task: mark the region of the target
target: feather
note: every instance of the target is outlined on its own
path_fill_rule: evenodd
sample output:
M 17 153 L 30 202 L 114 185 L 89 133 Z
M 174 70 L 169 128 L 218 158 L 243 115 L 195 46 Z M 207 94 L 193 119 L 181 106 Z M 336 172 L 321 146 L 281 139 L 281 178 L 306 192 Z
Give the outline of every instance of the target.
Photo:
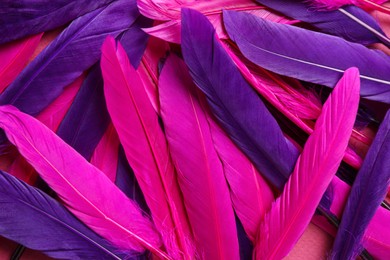
M 49 2 L 42 0 L 25 0 L 16 2 L 11 0 L 5 0 L 0 2 L 0 30 L 0 44 L 25 37 L 31 35 L 51 30 L 66 24 L 80 16 L 107 5 L 114 0 L 91 1 L 87 0 L 68 1 L 58 0 L 53 0 Z
M 379 51 L 370 50 L 359 44 L 351 43 L 339 38 L 295 27 L 269 22 L 251 15 L 234 12 L 224 12 L 224 19 L 226 28 L 230 36 L 238 45 L 243 54 L 251 61 L 264 68 L 283 75 L 331 87 L 335 85 L 347 68 L 355 66 L 359 68 L 361 81 L 361 96 L 373 100 L 390 103 L 390 74 L 390 57 Z M 339 56 L 348 53 L 344 60 Z M 258 30 L 259 33 L 253 34 L 253 29 Z M 311 39 L 311 44 L 307 45 L 307 39 Z M 325 46 L 333 46 L 324 51 Z
M 296 148 L 286 139 L 277 123 L 256 93 L 244 79 L 216 37 L 214 29 L 208 20 L 199 12 L 188 9 L 183 9 L 182 45 L 183 56 L 196 85 L 205 93 L 212 110 L 219 122 L 239 148 L 248 156 L 256 167 L 270 183 L 281 189 L 292 171 L 298 155 Z M 225 75 L 229 75 L 228 80 Z
M 72 104 L 57 130 L 57 135 L 60 137 L 88 160 L 90 160 L 94 150 L 104 133 L 109 123 L 109 117 L 104 98 L 103 84 L 103 80 L 100 69 L 99 62 L 92 67 L 83 83 Z
M 285 15 L 311 24 L 322 32 L 341 37 L 349 41 L 360 43 L 366 45 L 381 42 L 390 47 L 390 39 L 385 34 L 374 18 L 361 9 L 355 6 L 346 6 L 337 10 L 325 12 L 311 8 L 307 1 L 285 0 L 255 0 L 258 2 Z
M 0 47 L 0 93 L 13 81 L 22 70 L 27 63 L 34 52 L 38 46 L 43 33 L 42 33 L 23 39 L 13 42 L 6 44 Z
M 148 249 L 162 258 L 169 258 L 159 248 L 161 244 L 160 237 L 149 220 L 143 216 L 138 207 L 132 202 L 99 170 L 90 164 L 79 154 L 41 123 L 32 117 L 19 111 L 11 106 L 0 106 L 0 126 L 5 132 L 8 138 L 48 184 L 59 196 L 69 210 L 89 227 L 104 238 L 123 251 L 133 250 L 139 252 Z
M 390 164 L 386 158 L 390 151 L 390 112 L 388 112 L 379 129 L 354 182 L 345 208 L 333 248 L 332 259 L 353 259 L 362 252 L 362 239 L 366 229 L 370 221 L 386 195 L 390 180 Z
M 291 176 L 284 188 L 282 195 L 277 199 L 261 224 L 259 240 L 255 248 L 255 259 L 281 259 L 286 256 L 298 240 L 314 214 L 315 210 L 338 168 L 348 143 L 356 116 L 359 100 L 359 74 L 356 68 L 347 70 L 324 105 L 322 112 L 316 122 L 315 129 L 308 139 Z
M 50 256 L 59 259 L 84 259 L 88 258 L 99 259 L 122 259 L 125 255 L 117 254 L 119 250 L 110 246 L 108 242 L 101 238 L 85 226 L 70 213 L 64 206 L 36 188 L 30 186 L 20 181 L 14 177 L 4 172 L 0 171 L 0 202 L 2 209 L 0 212 L 0 234 L 21 244 L 32 249 L 41 251 Z
M 370 1 L 364 0 L 309 0 L 313 6 L 314 6 L 320 9 L 334 10 L 346 5 L 356 5 L 362 7 L 363 7 L 368 3 L 382 4 L 388 0 L 368 0 Z
M 193 84 L 184 62 L 174 55 L 170 55 L 166 61 L 160 75 L 159 84 L 161 111 L 166 136 L 168 141 L 171 154 L 178 173 L 178 179 L 191 225 L 193 229 L 196 246 L 202 259 L 239 259 L 239 253 L 235 218 L 229 194 L 229 190 L 224 175 L 223 168 L 214 147 L 207 118 L 196 97 L 196 88 Z
M 17 107 L 22 111 L 32 115 L 36 115 L 62 93 L 64 87 L 72 82 L 86 70 L 98 61 L 101 54 L 100 47 L 107 35 L 117 35 L 128 28 L 134 21 L 137 18 L 138 12 L 135 4 L 128 0 L 119 0 L 105 7 L 100 8 L 81 17 L 75 20 L 44 50 L 31 62 L 15 80 L 3 93 L 0 97 L 0 104 L 11 104 Z M 54 87 L 53 82 L 56 83 Z
M 115 40 L 109 36 L 103 44 L 101 64 L 103 75 L 105 97 L 109 113 L 120 140 L 125 150 L 126 156 L 133 169 L 147 203 L 151 211 L 154 222 L 161 235 L 169 253 L 174 258 L 187 257 L 191 258 L 192 254 L 187 244 L 190 234 L 187 218 L 179 188 L 177 183 L 175 170 L 169 154 L 165 137 L 160 127 L 157 115 L 150 102 L 141 80 L 136 70 L 132 67 L 124 50 L 120 44 L 116 45 Z

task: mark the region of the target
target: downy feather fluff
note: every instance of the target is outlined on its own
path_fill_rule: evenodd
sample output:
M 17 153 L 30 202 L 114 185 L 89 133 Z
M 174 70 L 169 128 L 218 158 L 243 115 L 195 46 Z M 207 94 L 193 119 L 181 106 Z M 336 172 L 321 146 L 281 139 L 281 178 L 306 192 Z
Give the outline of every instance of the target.
M 36 188 L 30 186 L 10 175 L 4 172 L 0 171 L 0 204 L 2 209 L 0 212 L 0 235 L 20 243 L 29 248 L 41 251 L 50 256 L 57 259 L 122 259 L 126 256 L 121 253 L 107 242 L 89 229 L 71 214 L 65 207 L 55 200 Z
M 224 22 L 229 35 L 237 44 L 244 56 L 261 67 L 283 75 L 327 86 L 333 88 L 346 69 L 355 66 L 359 68 L 361 81 L 361 96 L 373 100 L 390 103 L 390 61 L 390 57 L 380 51 L 370 50 L 359 44 L 348 42 L 337 37 L 323 34 L 291 26 L 274 23 L 256 17 L 252 15 L 229 11 L 225 11 L 224 16 Z M 306 44 L 309 38 L 311 44 Z M 253 30 L 259 32 L 254 35 Z
M 146 249 L 163 258 L 167 258 L 166 254 L 160 250 L 161 240 L 151 221 L 144 217 L 137 206 L 130 200 L 99 170 L 90 164 L 80 155 L 45 126 L 34 118 L 17 110 L 11 106 L 0 106 L 0 126 L 5 132 L 11 142 L 49 185 L 59 196 L 69 210 L 89 227 L 124 252 L 131 250 L 141 252 Z
M 183 202 L 176 178 L 176 173 L 168 151 L 166 140 L 159 124 L 157 115 L 150 101 L 140 77 L 135 69 L 131 66 L 126 53 L 120 44 L 116 45 L 114 38 L 108 37 L 103 45 L 101 64 L 104 81 L 104 91 L 108 110 L 115 128 L 126 153 L 127 158 L 135 174 L 150 210 L 154 221 L 163 238 L 166 247 L 170 255 L 175 258 L 192 258 L 192 253 L 188 241 L 191 237 Z
M 270 183 L 281 189 L 292 171 L 298 155 L 298 151 L 284 136 L 278 124 L 267 109 L 258 95 L 244 79 L 229 56 L 221 45 L 210 22 L 199 12 L 188 9 L 182 9 L 182 48 L 184 59 L 196 84 L 205 94 L 213 112 L 219 122 L 239 148 L 248 156 L 256 167 Z
M 295 167 L 294 171 L 285 186 L 282 195 L 277 199 L 261 224 L 259 235 L 254 254 L 255 259 L 281 259 L 287 255 L 303 233 L 314 214 L 315 210 L 338 168 L 348 143 L 356 116 L 359 100 L 359 72 L 355 67 L 347 70 L 325 103 L 320 116 L 316 122 L 315 129 L 308 139 Z
M 196 96 L 197 88 L 193 84 L 184 62 L 174 55 L 170 55 L 164 64 L 159 81 L 159 89 L 161 109 L 161 114 L 164 124 L 165 133 L 168 141 L 171 154 L 178 173 L 178 181 L 183 194 L 184 202 L 193 231 L 195 243 L 201 259 L 239 259 L 239 254 L 235 218 L 228 187 L 225 179 L 222 165 L 214 148 L 209 125 L 205 113 L 202 109 Z

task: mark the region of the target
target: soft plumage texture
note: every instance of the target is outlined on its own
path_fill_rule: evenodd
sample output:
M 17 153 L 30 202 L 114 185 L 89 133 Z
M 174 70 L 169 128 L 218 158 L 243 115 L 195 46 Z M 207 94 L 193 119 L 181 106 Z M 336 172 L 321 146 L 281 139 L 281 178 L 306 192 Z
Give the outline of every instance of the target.
M 57 135 L 60 137 L 88 160 L 90 160 L 94 150 L 104 133 L 109 123 L 109 117 L 105 102 L 103 86 L 103 80 L 99 64 L 98 62 L 91 68 L 73 102 L 58 128 Z
M 0 43 L 4 43 L 27 36 L 50 30 L 66 24 L 71 21 L 82 15 L 107 5 L 114 0 L 102 0 L 98 1 L 80 0 L 73 1 L 55 0 L 51 0 L 50 2 L 43 0 L 23 0 L 16 2 L 12 0 L 4 0 L 0 2 Z
M 331 11 L 321 11 L 311 7 L 308 1 L 298 0 L 255 0 L 258 2 L 287 16 L 309 23 L 324 33 L 330 34 L 341 37 L 349 41 L 360 43 L 366 45 L 379 42 L 382 42 L 388 46 L 390 46 L 390 39 L 385 34 L 375 19 L 363 10 L 355 6 L 346 6 L 337 10 Z
M 100 47 L 107 35 L 116 35 L 130 27 L 138 15 L 138 13 L 135 2 L 127 0 L 118 0 L 105 7 L 100 8 L 81 17 L 75 20 L 46 48 L 32 61 L 3 93 L 0 97 L 0 104 L 11 104 L 17 107 L 22 111 L 32 115 L 36 115 L 62 93 L 63 89 L 72 82 L 86 70 L 98 61 L 101 54 Z
M 332 10 L 337 9 L 345 5 L 355 5 L 359 6 L 364 7 L 366 1 L 362 0 L 308 0 L 306 1 L 311 3 L 315 6 L 320 9 L 325 9 Z M 368 0 L 371 2 L 378 4 L 382 4 L 388 0 Z
M 230 37 L 235 41 L 244 55 L 251 61 L 264 68 L 280 74 L 333 88 L 346 69 L 355 66 L 359 68 L 361 81 L 361 96 L 373 100 L 390 103 L 390 94 L 390 57 L 380 51 L 370 50 L 359 44 L 348 42 L 337 37 L 323 34 L 291 26 L 273 23 L 248 14 L 226 11 L 224 15 L 225 25 Z M 253 30 L 259 32 L 254 35 Z M 310 38 L 310 44 L 306 43 Z
M 135 174 L 150 210 L 155 224 L 162 235 L 167 250 L 172 257 L 192 257 L 191 248 L 187 245 L 190 235 L 186 214 L 176 178 L 176 173 L 168 151 L 166 140 L 159 124 L 157 115 L 150 101 L 140 77 L 135 69 L 131 66 L 126 53 L 121 45 L 116 46 L 115 40 L 109 36 L 103 44 L 101 64 L 103 74 L 105 98 L 110 116 L 126 153 L 127 158 Z
M 261 224 L 259 235 L 254 254 L 255 259 L 281 259 L 288 254 L 303 233 L 310 221 L 321 199 L 337 170 L 345 152 L 356 116 L 359 100 L 359 72 L 355 67 L 347 70 L 325 103 L 320 116 L 317 120 L 314 130 L 308 139 L 298 160 L 293 173 L 284 188 L 283 192 L 273 205 Z
M 390 180 L 390 162 L 387 158 L 390 151 L 390 112 L 388 112 L 379 129 L 354 182 L 346 205 L 334 244 L 332 258 L 335 259 L 352 259 L 359 255 L 362 250 L 362 240 L 365 232 L 370 221 L 386 195 Z
M 50 256 L 57 259 L 84 259 L 88 258 L 99 259 L 122 259 L 125 255 L 117 254 L 119 250 L 110 246 L 109 243 L 97 235 L 89 229 L 71 214 L 64 206 L 36 188 L 30 186 L 8 174 L 0 171 L 0 204 L 3 208 L 0 212 L 0 234 L 25 246 L 32 249 L 41 251 Z
M 0 126 L 5 132 L 11 142 L 49 185 L 58 195 L 68 209 L 84 223 L 100 235 L 124 252 L 131 250 L 141 252 L 148 249 L 161 256 L 166 256 L 159 248 L 162 244 L 159 235 L 150 220 L 144 217 L 137 206 L 132 202 L 99 170 L 90 164 L 80 155 L 62 140 L 41 123 L 32 117 L 19 111 L 11 106 L 0 106 Z
M 169 144 L 170 152 L 178 173 L 178 181 L 183 194 L 184 202 L 193 231 L 197 252 L 202 259 L 239 259 L 239 253 L 235 219 L 228 187 L 224 175 L 223 168 L 214 147 L 206 114 L 199 104 L 196 93 L 197 89 L 194 85 L 184 62 L 174 55 L 170 55 L 166 60 L 159 79 L 159 92 L 162 117 L 166 136 Z
M 216 37 L 215 31 L 210 23 L 201 13 L 188 9 L 182 9 L 182 48 L 184 59 L 189 68 L 192 77 L 195 83 L 205 94 L 213 112 L 219 122 L 237 145 L 252 161 L 256 167 L 270 183 L 281 189 L 292 171 L 298 155 L 298 151 L 284 136 L 279 126 L 256 93 L 244 79 Z
M 0 93 L 13 81 L 22 70 L 29 60 L 31 56 L 37 47 L 43 34 L 41 33 L 17 41 L 2 45 L 0 48 Z

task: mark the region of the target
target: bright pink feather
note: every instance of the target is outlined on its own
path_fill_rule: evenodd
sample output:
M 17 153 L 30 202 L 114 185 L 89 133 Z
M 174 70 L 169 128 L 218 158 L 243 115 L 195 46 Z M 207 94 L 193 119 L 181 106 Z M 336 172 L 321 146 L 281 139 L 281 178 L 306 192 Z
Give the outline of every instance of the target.
M 158 248 L 162 245 L 160 238 L 152 223 L 142 215 L 141 210 L 129 199 L 99 170 L 88 162 L 72 148 L 39 121 L 34 118 L 19 111 L 11 106 L 1 106 L 0 111 L 0 126 L 5 132 L 9 140 L 17 147 L 19 151 L 49 185 L 59 196 L 69 210 L 93 230 L 123 251 L 130 250 L 143 251 L 147 249 L 164 258 L 165 254 Z
M 354 68 L 347 70 L 342 78 L 338 83 L 324 105 L 322 112 L 316 123 L 315 128 L 306 143 L 293 172 L 285 186 L 282 195 L 277 199 L 272 208 L 265 218 L 261 225 L 259 240 L 255 247 L 254 255 L 256 259 L 281 259 L 288 254 L 303 233 L 310 221 L 325 191 L 336 172 L 346 150 L 356 116 L 359 100 L 360 83 L 358 70 Z
M 11 83 L 22 70 L 27 63 L 37 47 L 43 34 L 44 33 L 39 33 L 41 34 L 34 35 L 27 38 L 8 43 L 4 45 L 0 46 L 0 93 L 2 93 L 7 86 Z
M 228 187 L 225 179 L 222 165 L 215 150 L 206 116 L 196 97 L 196 88 L 191 78 L 184 62 L 172 54 L 166 61 L 161 73 L 159 84 L 161 111 L 165 130 L 174 163 L 177 169 L 179 182 L 183 195 L 185 204 L 193 231 L 198 253 L 201 259 L 239 259 L 238 241 L 234 214 Z
M 126 156 L 134 172 L 152 214 L 153 220 L 161 234 L 170 255 L 175 258 L 192 258 L 191 247 L 187 245 L 191 235 L 181 193 L 178 186 L 176 173 L 168 149 L 166 140 L 159 124 L 157 115 L 146 92 L 142 81 L 138 73 L 130 64 L 126 53 L 120 44 L 116 45 L 114 38 L 108 37 L 103 44 L 101 64 L 104 82 L 104 89 L 108 110 L 125 151 Z

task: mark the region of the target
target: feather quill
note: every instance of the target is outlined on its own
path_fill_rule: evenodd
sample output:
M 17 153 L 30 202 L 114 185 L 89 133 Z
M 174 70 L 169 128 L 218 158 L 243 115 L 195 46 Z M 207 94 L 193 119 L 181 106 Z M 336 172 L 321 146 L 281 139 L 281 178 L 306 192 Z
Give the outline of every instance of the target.
M 88 258 L 99 259 L 121 259 L 126 256 L 120 253 L 106 241 L 87 228 L 68 211 L 64 206 L 36 188 L 30 186 L 24 183 L 12 176 L 4 172 L 0 171 L 0 204 L 2 209 L 0 212 L 0 234 L 21 244 L 32 249 L 41 251 L 50 256 L 59 259 L 84 259 Z
M 224 12 L 225 25 L 230 37 L 237 43 L 242 53 L 251 61 L 264 68 L 280 74 L 323 85 L 333 88 L 346 69 L 355 66 L 359 68 L 361 81 L 361 96 L 373 100 L 390 103 L 390 61 L 390 57 L 379 51 L 370 50 L 359 44 L 348 42 L 337 37 L 314 32 L 291 26 L 273 23 L 248 14 L 244 14 L 236 12 Z M 339 59 L 340 55 L 347 54 L 344 59 Z M 256 29 L 259 33 L 253 34 L 252 29 Z M 311 44 L 307 45 L 307 39 L 311 39 Z M 331 50 L 324 46 L 332 46 Z
M 170 55 L 164 64 L 159 81 L 159 87 L 161 110 L 161 114 L 164 124 L 165 133 L 168 141 L 171 154 L 178 173 L 178 179 L 191 225 L 193 229 L 196 246 L 202 259 L 239 259 L 239 253 L 235 218 L 229 194 L 229 190 L 225 179 L 222 165 L 214 148 L 209 126 L 205 113 L 202 109 L 196 96 L 196 88 L 193 84 L 184 62 L 174 55 Z
M 5 132 L 8 138 L 48 184 L 59 196 L 69 210 L 89 227 L 123 251 L 133 250 L 139 252 L 148 249 L 162 258 L 168 258 L 165 253 L 160 250 L 161 240 L 153 225 L 147 218 L 143 217 L 138 207 L 132 202 L 99 170 L 90 164 L 80 155 L 45 126 L 34 118 L 17 110 L 11 106 L 0 106 L 0 126 Z
M 366 45 L 381 42 L 390 47 L 390 39 L 388 38 L 374 18 L 361 9 L 355 6 L 346 6 L 337 10 L 324 12 L 310 7 L 308 1 L 296 0 L 255 0 L 258 2 L 287 16 L 309 23 L 314 26 L 322 32 L 341 37 L 349 41 L 360 43 Z
M 165 137 L 160 127 L 156 113 L 145 90 L 143 83 L 136 70 L 131 66 L 126 53 L 120 44 L 116 45 L 115 40 L 109 36 L 103 44 L 101 64 L 104 81 L 104 92 L 109 113 L 126 153 L 127 158 L 133 169 L 151 212 L 153 220 L 161 234 L 170 255 L 175 258 L 192 258 L 191 248 L 187 244 L 190 237 L 190 232 L 187 221 L 187 217 L 176 178 L 176 173 L 169 154 Z M 123 104 L 127 104 L 124 108 Z
M 308 139 L 295 167 L 294 171 L 285 186 L 282 195 L 277 199 L 261 224 L 259 240 L 255 248 L 255 259 L 281 259 L 286 256 L 298 240 L 314 214 L 315 210 L 338 168 L 347 147 L 356 115 L 359 102 L 359 72 L 355 67 L 347 70 L 324 105 L 322 112 L 316 122 L 315 129 Z
M 366 229 L 370 221 L 386 195 L 390 180 L 390 162 L 386 158 L 390 151 L 390 112 L 388 112 L 379 129 L 354 182 L 346 205 L 334 244 L 332 258 L 335 259 L 352 259 L 362 252 L 362 239 Z
M 29 64 L 8 88 L 4 91 L 0 97 L 0 104 L 11 104 L 17 107 L 22 111 L 32 115 L 36 115 L 61 94 L 65 86 L 72 82 L 91 66 L 98 61 L 101 54 L 100 47 L 107 35 L 116 35 L 130 27 L 138 15 L 136 4 L 128 0 L 118 0 L 106 6 L 89 13 L 75 20 L 45 49 Z M 54 87 L 53 82 L 56 83 Z
M 249 158 L 269 182 L 281 189 L 292 171 L 298 155 L 296 148 L 286 139 L 277 123 L 265 106 L 260 98 L 245 80 L 221 45 L 210 22 L 201 13 L 188 9 L 182 9 L 182 48 L 184 59 L 196 84 L 205 94 L 213 112 L 219 122 L 237 145 Z M 228 80 L 225 75 L 229 75 Z
M 27 63 L 37 47 L 43 34 L 41 33 L 36 35 L 23 39 L 13 42 L 6 44 L 0 47 L 0 93 L 2 93 L 7 86 L 13 81 L 22 70 Z

